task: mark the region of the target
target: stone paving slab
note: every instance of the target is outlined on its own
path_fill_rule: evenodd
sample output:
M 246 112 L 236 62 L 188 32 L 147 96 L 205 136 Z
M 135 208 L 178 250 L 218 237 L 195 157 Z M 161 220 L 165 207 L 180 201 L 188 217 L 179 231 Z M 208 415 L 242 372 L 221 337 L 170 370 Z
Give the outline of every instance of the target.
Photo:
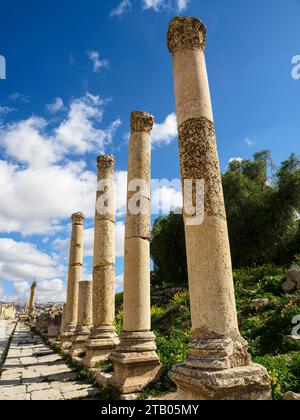
M 12 334 L 16 324 L 16 321 L 8 321 L 6 320 L 2 317 L 0 317 L 0 367 L 1 367 L 6 350 L 8 345 L 9 339 L 11 335 Z
M 0 400 L 56 400 L 91 399 L 96 397 L 100 394 L 100 390 L 85 382 L 79 380 L 75 369 L 68 367 L 62 358 L 44 345 L 40 337 L 34 335 L 26 325 L 18 323 L 5 363 L 2 368 L 3 370 L 0 380 Z

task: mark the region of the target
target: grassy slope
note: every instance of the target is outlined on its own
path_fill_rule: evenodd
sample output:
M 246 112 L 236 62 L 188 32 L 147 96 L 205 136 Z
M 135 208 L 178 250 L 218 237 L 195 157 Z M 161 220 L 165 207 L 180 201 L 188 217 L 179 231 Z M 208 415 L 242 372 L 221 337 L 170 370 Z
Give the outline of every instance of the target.
M 300 392 L 300 348 L 295 346 L 288 346 L 283 344 L 283 337 L 292 333 L 292 319 L 295 315 L 300 314 L 300 293 L 286 294 L 282 292 L 281 286 L 287 270 L 272 266 L 265 266 L 252 269 L 235 271 L 234 276 L 238 313 L 241 333 L 249 343 L 249 349 L 254 361 L 263 364 L 268 370 L 271 378 L 274 398 L 280 400 L 287 391 Z M 157 395 L 174 390 L 174 385 L 169 379 L 167 374 L 173 365 L 183 362 L 188 352 L 188 346 L 191 336 L 189 301 L 189 295 L 187 290 L 178 294 L 168 302 L 152 307 L 152 325 L 156 334 L 158 350 L 164 372 L 159 382 L 150 386 L 144 396 Z M 261 310 L 252 309 L 249 304 L 252 300 L 259 298 L 269 298 L 269 305 Z M 120 309 L 117 318 L 117 330 L 121 332 L 122 318 L 122 310 Z M 121 304 L 122 296 L 118 296 L 119 304 Z

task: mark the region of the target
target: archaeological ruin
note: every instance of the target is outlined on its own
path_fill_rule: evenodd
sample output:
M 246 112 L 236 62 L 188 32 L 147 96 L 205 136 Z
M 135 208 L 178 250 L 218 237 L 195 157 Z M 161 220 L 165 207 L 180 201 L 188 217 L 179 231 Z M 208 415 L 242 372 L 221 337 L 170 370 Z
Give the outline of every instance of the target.
M 229 239 L 214 121 L 205 57 L 206 27 L 199 19 L 188 17 L 176 17 L 170 22 L 167 38 L 167 46 L 172 56 L 179 145 L 179 155 L 183 192 L 185 197 L 186 180 L 192 181 L 193 189 L 191 206 L 184 200 L 184 217 L 191 314 L 192 340 L 189 346 L 189 353 L 184 363 L 173 367 L 169 374 L 177 389 L 175 398 L 181 400 L 271 400 L 270 380 L 266 368 L 252 362 L 247 343 L 240 334 L 238 323 Z M 80 212 L 72 215 L 72 228 L 70 245 L 66 303 L 55 322 L 53 317 L 50 331 L 48 319 L 36 317 L 35 310 L 37 282 L 32 284 L 28 308 L 28 322 L 43 334 L 58 341 L 61 350 L 89 370 L 98 380 L 102 387 L 112 387 L 120 393 L 122 399 L 136 399 L 146 387 L 160 375 L 161 365 L 151 324 L 151 261 L 150 257 L 151 203 L 150 189 L 151 179 L 151 134 L 154 124 L 154 117 L 147 112 L 135 111 L 131 113 L 127 189 L 127 212 L 125 226 L 123 332 L 118 336 L 115 325 L 115 296 L 116 292 L 115 255 L 115 231 L 116 221 L 114 195 L 115 158 L 111 155 L 98 156 L 98 178 L 94 231 L 93 272 L 92 281 L 85 281 L 83 277 L 83 247 L 84 215 Z M 200 195 L 197 191 L 198 180 L 204 180 L 204 206 L 200 220 L 197 210 Z M 109 374 L 96 376 L 101 364 L 108 361 L 112 362 L 112 370 Z M 22 324 L 17 331 L 19 337 L 29 337 L 30 331 Z M 8 311 L 1 309 L 0 314 L 9 317 Z M 67 377 L 73 372 L 66 369 Z M 51 354 L 50 361 L 56 360 Z

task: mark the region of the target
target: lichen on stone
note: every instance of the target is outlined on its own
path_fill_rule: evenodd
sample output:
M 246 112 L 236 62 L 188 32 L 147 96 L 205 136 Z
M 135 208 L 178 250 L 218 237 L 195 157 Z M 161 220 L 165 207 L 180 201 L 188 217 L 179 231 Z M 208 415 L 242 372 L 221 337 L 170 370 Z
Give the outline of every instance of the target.
M 179 146 L 182 180 L 204 180 L 204 204 L 205 214 L 208 216 L 226 217 L 225 210 L 223 190 L 216 143 L 215 129 L 214 124 L 204 117 L 187 120 L 179 126 Z M 196 195 L 194 191 L 193 198 L 193 204 L 195 207 Z

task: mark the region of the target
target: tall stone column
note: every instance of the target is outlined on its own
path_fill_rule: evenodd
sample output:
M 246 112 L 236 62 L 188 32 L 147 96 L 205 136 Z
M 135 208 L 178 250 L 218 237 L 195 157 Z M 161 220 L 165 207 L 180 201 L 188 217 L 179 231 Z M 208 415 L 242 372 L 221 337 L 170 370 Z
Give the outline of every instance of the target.
M 60 331 L 59 340 L 61 340 L 63 334 L 66 328 L 66 304 L 63 305 L 62 313 L 61 324 Z
M 79 284 L 78 314 L 78 319 L 77 326 L 75 330 L 74 337 L 70 353 L 71 357 L 78 356 L 86 351 L 86 343 L 89 336 L 92 324 L 92 281 L 81 281 Z
M 186 192 L 184 180 L 192 180 L 194 185 L 192 204 L 196 204 L 196 180 L 204 180 L 204 217 L 203 221 L 185 207 L 184 212 L 193 337 L 190 347 L 190 353 L 185 363 L 172 369 L 171 376 L 178 386 L 180 399 L 270 399 L 270 384 L 266 370 L 261 366 L 252 364 L 247 349 L 247 344 L 239 333 L 235 300 L 230 250 L 221 176 L 217 149 L 212 107 L 204 53 L 206 42 L 206 28 L 200 20 L 194 18 L 178 17 L 171 21 L 168 33 L 168 47 L 173 56 L 173 64 L 179 140 L 179 146 L 183 191 Z
M 85 366 L 89 367 L 93 367 L 100 362 L 106 361 L 111 353 L 119 342 L 114 325 L 115 315 L 115 223 L 114 188 L 114 173 L 115 161 L 113 156 L 109 155 L 107 156 L 99 156 L 97 160 L 98 164 L 98 181 L 97 196 L 95 220 L 93 274 L 93 326 L 90 337 L 87 344 L 87 352 L 84 361 Z
M 120 338 L 120 344 L 116 352 L 111 356 L 114 366 L 114 374 L 111 381 L 112 385 L 120 390 L 121 394 L 131 394 L 139 392 L 155 378 L 160 369 L 159 359 L 156 353 L 155 337 L 151 329 L 150 298 L 150 193 L 151 159 L 151 133 L 154 122 L 153 116 L 144 112 L 132 112 L 131 117 L 131 131 L 128 170 L 128 187 L 126 227 L 125 237 L 124 302 L 124 332 Z
M 37 284 L 35 280 L 34 281 L 31 287 L 29 303 L 28 308 L 28 317 L 31 318 L 34 316 L 35 308 L 36 296 L 36 292 Z
M 78 314 L 78 301 L 79 283 L 82 279 L 83 259 L 83 233 L 84 215 L 81 213 L 72 214 L 72 233 L 70 247 L 69 264 L 66 311 L 66 329 L 62 336 L 61 343 L 61 348 L 64 350 L 68 350 L 72 347 L 72 342 L 77 324 Z

